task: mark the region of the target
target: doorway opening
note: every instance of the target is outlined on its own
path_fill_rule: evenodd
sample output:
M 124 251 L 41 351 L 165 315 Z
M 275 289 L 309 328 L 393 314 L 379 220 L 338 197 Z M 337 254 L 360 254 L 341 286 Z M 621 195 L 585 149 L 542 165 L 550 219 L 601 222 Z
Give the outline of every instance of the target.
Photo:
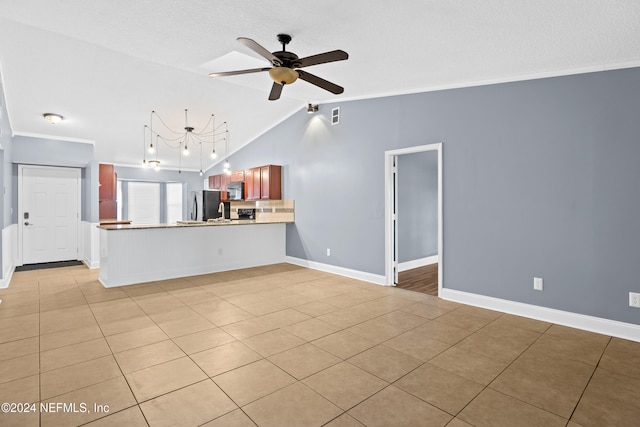
M 442 144 L 438 143 L 389 151 L 385 152 L 385 274 L 387 286 L 396 286 L 400 281 L 431 282 L 429 293 L 440 295 L 443 282 L 443 219 L 442 188 Z M 417 188 L 431 186 L 437 193 L 432 201 L 419 200 L 437 206 L 427 209 L 421 207 L 412 212 L 411 220 L 403 219 L 402 229 L 399 228 L 400 221 L 407 209 L 406 204 L 400 202 L 401 197 L 405 201 L 413 196 L 401 193 L 406 183 L 399 190 L 399 183 L 402 183 L 400 167 L 405 168 L 399 156 L 421 153 L 433 155 L 437 169 L 429 178 L 418 178 L 430 180 L 414 182 Z M 427 250 L 427 256 L 423 255 L 409 261 L 403 260 L 402 256 L 409 252 L 406 245 L 409 234 L 413 245 L 419 245 L 423 251 Z M 423 195 L 417 192 L 415 197 L 428 197 Z M 426 243 L 430 245 L 431 249 L 423 249 Z M 438 225 L 433 227 L 434 218 Z M 402 287 L 411 288 L 411 284 Z M 422 289 L 411 289 L 422 292 Z M 431 182 L 434 178 L 438 183 Z M 413 230 L 418 233 L 412 235 Z M 430 215 L 428 210 L 433 210 Z
M 18 165 L 18 241 L 17 266 L 75 260 L 79 259 L 81 192 L 81 169 L 72 168 L 24 165 Z

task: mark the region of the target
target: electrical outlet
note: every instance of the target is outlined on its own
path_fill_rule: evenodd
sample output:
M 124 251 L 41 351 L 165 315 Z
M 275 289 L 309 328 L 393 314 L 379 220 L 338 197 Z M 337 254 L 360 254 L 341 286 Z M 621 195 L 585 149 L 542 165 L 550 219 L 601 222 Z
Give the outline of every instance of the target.
M 326 253 L 326 254 L 329 258 L 331 255 L 330 248 L 327 248 Z
M 636 308 L 640 308 L 640 293 L 629 292 L 629 306 L 632 307 Z
M 543 279 L 534 277 L 533 282 L 533 284 L 534 290 L 538 290 L 542 291 L 543 289 Z

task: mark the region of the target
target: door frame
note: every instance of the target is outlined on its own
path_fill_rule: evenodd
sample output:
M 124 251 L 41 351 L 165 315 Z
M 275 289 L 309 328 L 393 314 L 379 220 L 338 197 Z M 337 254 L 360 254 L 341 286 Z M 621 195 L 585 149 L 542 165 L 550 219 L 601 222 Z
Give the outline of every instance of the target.
M 400 149 L 385 151 L 385 286 L 395 286 L 394 280 L 397 269 L 397 263 L 393 254 L 397 256 L 396 247 L 396 237 L 394 231 L 394 217 L 395 205 L 397 198 L 395 193 L 396 189 L 396 180 L 394 175 L 397 173 L 396 160 L 399 155 L 416 153 L 430 151 L 437 151 L 438 160 L 437 183 L 438 194 L 437 197 L 437 219 L 438 223 L 437 230 L 438 258 L 438 296 L 441 295 L 443 280 L 443 266 L 444 262 L 443 247 L 443 166 L 442 143 L 436 143 L 425 145 L 411 147 Z
M 81 233 L 82 229 L 81 224 L 82 199 L 81 196 L 82 194 L 81 169 L 79 168 L 32 165 L 24 164 L 18 164 L 18 201 L 17 224 L 18 231 L 17 244 L 17 249 L 16 266 L 23 266 L 23 218 L 20 217 L 23 211 L 23 171 L 25 169 L 67 170 L 72 170 L 76 171 L 78 184 L 77 189 L 78 215 L 76 220 L 77 224 L 77 239 L 76 243 L 77 251 L 77 255 L 76 259 L 80 260 L 80 251 Z

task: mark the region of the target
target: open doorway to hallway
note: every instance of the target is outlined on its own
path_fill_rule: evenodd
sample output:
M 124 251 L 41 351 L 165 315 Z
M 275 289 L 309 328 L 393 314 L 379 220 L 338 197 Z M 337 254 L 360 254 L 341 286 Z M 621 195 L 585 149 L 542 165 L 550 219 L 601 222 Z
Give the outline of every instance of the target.
M 387 285 L 435 295 L 439 295 L 442 284 L 442 163 L 441 143 L 385 152 L 385 187 L 386 237 L 385 245 L 386 253 L 386 273 Z

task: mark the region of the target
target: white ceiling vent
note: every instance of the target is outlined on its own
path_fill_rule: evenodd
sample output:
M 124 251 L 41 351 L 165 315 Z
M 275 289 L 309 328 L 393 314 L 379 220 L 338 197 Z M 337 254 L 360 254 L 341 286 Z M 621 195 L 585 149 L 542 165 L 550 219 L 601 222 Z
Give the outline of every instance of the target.
M 337 107 L 331 110 L 331 124 L 334 125 L 338 124 L 339 123 L 340 109 L 341 108 Z

